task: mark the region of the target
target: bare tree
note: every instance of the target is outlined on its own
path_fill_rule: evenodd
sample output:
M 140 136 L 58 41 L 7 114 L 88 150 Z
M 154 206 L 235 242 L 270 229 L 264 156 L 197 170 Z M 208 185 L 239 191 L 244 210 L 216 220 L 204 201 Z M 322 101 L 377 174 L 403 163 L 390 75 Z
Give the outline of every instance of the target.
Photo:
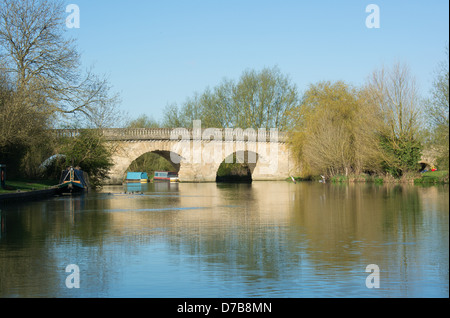
M 63 0 L 0 0 L 0 75 L 3 85 L 0 101 L 0 160 L 18 161 L 37 156 L 35 152 L 45 148 L 38 145 L 47 142 L 50 137 L 48 129 L 56 126 L 65 119 L 70 121 L 73 126 L 88 128 L 100 128 L 116 124 L 120 117 L 117 110 L 118 96 L 112 94 L 107 78 L 95 75 L 91 68 L 84 72 L 81 68 L 80 56 L 76 49 L 76 41 L 66 36 L 65 8 Z M 17 160 L 11 158 L 19 147 L 24 156 Z
M 16 81 L 16 86 L 18 90 L 40 83 L 40 86 L 54 87 L 65 82 L 70 79 L 74 80 L 73 68 L 78 67 L 79 57 L 75 49 L 73 40 L 66 40 L 63 36 L 64 29 L 63 10 L 62 2 L 55 2 L 31 0 L 22 0 L 16 1 L 2 0 L 0 12 L 0 41 L 3 51 L 2 57 L 5 61 L 6 71 L 14 74 Z
M 14 83 L 14 91 L 28 97 L 23 101 L 30 107 L 40 107 L 40 111 L 44 110 L 49 114 L 70 114 L 81 112 L 89 116 L 91 111 L 101 104 L 108 102 L 108 92 L 109 88 L 107 79 L 98 77 L 90 69 L 82 76 L 80 57 L 76 49 L 75 40 L 66 37 L 65 12 L 64 2 L 57 0 L 53 1 L 37 0 L 0 0 L 0 66 L 10 77 Z
M 375 71 L 369 79 L 367 87 L 371 100 L 380 109 L 384 122 L 384 126 L 380 131 L 382 143 L 385 150 L 386 160 L 384 164 L 385 170 L 395 176 L 400 176 L 405 172 L 416 170 L 421 156 L 421 145 L 418 134 L 422 126 L 422 113 L 420 104 L 421 100 L 416 86 L 415 79 L 410 72 L 408 66 L 397 63 L 390 69 L 382 69 Z
M 420 99 L 414 78 L 411 74 L 408 67 L 397 62 L 391 69 L 387 70 L 383 68 L 373 72 L 369 82 L 369 88 L 374 101 L 379 107 L 383 114 L 385 120 L 387 131 L 391 138 L 398 137 L 415 138 L 421 124 Z
M 431 137 L 431 143 L 428 144 L 428 151 L 435 154 L 437 162 L 441 169 L 448 169 L 449 165 L 449 60 L 448 45 L 445 50 L 446 59 L 439 64 L 435 72 L 435 78 L 433 82 L 433 86 L 431 92 L 431 97 L 427 104 L 427 117 L 430 123 Z
M 448 130 L 449 122 L 449 56 L 448 45 L 445 50 L 446 59 L 439 64 L 435 72 L 435 77 L 432 88 L 431 93 L 432 94 L 430 102 L 427 109 L 429 118 L 434 126 L 446 126 Z

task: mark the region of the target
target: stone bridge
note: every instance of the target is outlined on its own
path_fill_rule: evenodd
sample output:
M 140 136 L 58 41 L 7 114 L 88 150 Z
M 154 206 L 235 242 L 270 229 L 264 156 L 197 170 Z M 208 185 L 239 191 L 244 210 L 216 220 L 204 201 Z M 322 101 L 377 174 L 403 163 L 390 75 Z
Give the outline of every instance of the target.
M 144 154 L 149 153 L 156 153 L 171 162 L 174 168 L 179 174 L 180 182 L 215 182 L 218 169 L 222 162 L 232 163 L 234 154 L 237 162 L 247 163 L 254 181 L 265 180 L 283 180 L 295 172 L 295 161 L 291 156 L 286 141 L 286 134 L 275 130 L 257 129 L 224 129 L 212 128 L 202 129 L 194 126 L 193 129 L 176 128 L 172 129 L 168 128 L 136 128 L 130 129 L 126 128 L 102 129 L 103 135 L 115 149 L 113 157 L 114 166 L 110 169 L 108 184 L 122 184 L 125 177 L 126 171 L 132 162 Z M 60 130 L 58 135 L 68 137 L 78 135 L 78 130 Z
M 438 151 L 436 149 L 432 148 L 430 149 L 424 150 L 422 153 L 421 160 L 419 161 L 420 167 L 421 165 L 421 170 L 425 170 L 423 169 L 429 170 L 436 165 L 436 159 L 439 155 Z

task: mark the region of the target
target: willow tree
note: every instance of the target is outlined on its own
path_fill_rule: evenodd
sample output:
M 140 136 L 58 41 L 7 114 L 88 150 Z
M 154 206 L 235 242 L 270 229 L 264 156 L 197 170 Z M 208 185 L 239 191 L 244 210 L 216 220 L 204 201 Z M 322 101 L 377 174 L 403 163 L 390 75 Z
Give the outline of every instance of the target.
M 289 132 L 291 148 L 296 155 L 304 176 L 320 174 L 331 176 L 341 174 L 359 174 L 366 171 L 374 171 L 379 170 L 379 149 L 377 145 L 377 126 L 380 118 L 373 104 L 365 102 L 365 91 L 358 90 L 341 81 L 336 82 L 322 82 L 311 85 L 304 95 L 301 104 L 290 112 L 290 117 L 292 124 Z

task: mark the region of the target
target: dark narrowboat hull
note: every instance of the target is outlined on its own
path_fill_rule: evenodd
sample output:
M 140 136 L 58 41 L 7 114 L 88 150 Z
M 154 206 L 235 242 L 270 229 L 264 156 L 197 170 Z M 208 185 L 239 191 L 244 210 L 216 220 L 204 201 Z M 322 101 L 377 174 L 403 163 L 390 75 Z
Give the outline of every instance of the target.
M 65 182 L 65 183 L 58 185 L 58 192 L 62 194 L 79 193 L 81 193 L 85 191 L 85 189 L 86 189 L 84 185 L 76 182 Z

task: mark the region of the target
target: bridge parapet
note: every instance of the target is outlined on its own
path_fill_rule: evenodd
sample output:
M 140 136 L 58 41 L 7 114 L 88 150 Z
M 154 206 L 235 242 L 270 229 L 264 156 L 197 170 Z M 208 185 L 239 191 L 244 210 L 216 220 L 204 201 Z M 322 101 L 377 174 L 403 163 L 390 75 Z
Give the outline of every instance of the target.
M 181 128 L 109 128 L 107 129 L 100 129 L 99 132 L 108 140 L 126 141 L 139 140 L 199 140 L 208 141 L 212 140 L 221 141 L 274 142 L 286 143 L 288 135 L 284 132 L 272 131 L 262 129 L 260 130 L 248 129 L 244 130 L 242 129 L 224 128 L 189 129 Z M 82 129 L 55 129 L 57 137 L 64 137 L 72 138 L 78 136 Z

